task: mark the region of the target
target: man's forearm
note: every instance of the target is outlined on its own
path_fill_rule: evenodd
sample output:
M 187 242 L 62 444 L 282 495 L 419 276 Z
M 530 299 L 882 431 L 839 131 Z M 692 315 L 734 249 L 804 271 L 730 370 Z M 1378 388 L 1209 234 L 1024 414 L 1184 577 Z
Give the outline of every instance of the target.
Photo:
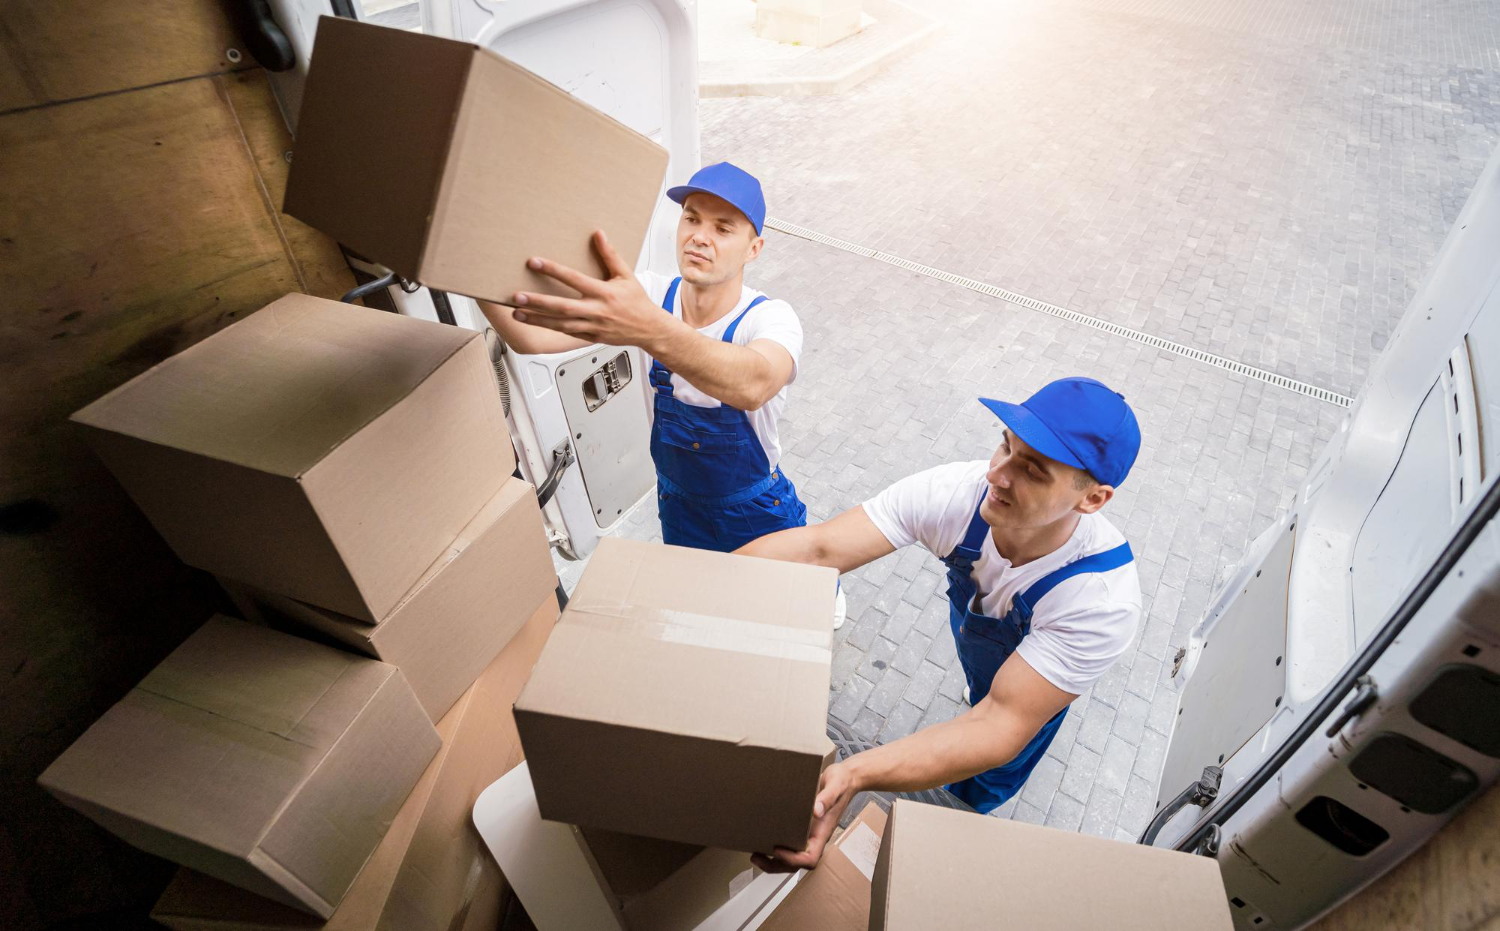
M 831 557 L 821 541 L 820 525 L 815 524 L 776 532 L 759 538 L 737 549 L 735 554 L 815 565 L 825 565 L 842 569 Z
M 1008 763 L 1022 750 L 1034 735 L 1001 708 L 987 709 L 974 708 L 949 721 L 923 729 L 896 741 L 854 755 L 847 760 L 857 791 L 915 792 L 946 785 Z
M 706 337 L 681 321 L 673 321 L 676 325 L 669 328 L 662 336 L 643 348 L 673 372 L 681 375 L 697 389 L 723 403 L 740 410 L 754 410 L 763 405 L 780 387 L 770 385 L 774 375 L 770 361 L 754 349 L 730 344 Z

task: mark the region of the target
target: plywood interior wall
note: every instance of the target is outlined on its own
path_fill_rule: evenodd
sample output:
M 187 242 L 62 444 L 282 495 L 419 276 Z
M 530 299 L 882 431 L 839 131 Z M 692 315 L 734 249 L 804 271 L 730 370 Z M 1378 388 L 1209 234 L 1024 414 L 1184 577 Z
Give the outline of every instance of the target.
M 1317 931 L 1500 931 L 1500 785 L 1496 785 L 1463 811 L 1426 845 L 1380 879 L 1314 925 Z
M 37 789 L 34 779 L 47 764 L 214 609 L 219 595 L 206 577 L 181 566 L 67 424 L 67 414 L 148 367 L 292 290 L 334 298 L 355 284 L 334 243 L 278 213 L 291 143 L 264 73 L 246 56 L 230 61 L 237 39 L 219 0 L 135 0 L 129 3 L 10 0 L 0 6 L 0 260 L 0 593 L 0 798 L 0 927 L 26 930 L 91 916 L 83 926 L 126 927 L 146 911 L 171 870 L 102 832 Z

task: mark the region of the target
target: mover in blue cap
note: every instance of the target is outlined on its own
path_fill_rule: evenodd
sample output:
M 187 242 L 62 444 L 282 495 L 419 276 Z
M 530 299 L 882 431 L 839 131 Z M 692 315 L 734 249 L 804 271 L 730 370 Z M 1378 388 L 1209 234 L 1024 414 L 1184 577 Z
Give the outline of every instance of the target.
M 743 547 L 740 552 L 764 557 L 821 564 L 848 571 L 915 542 L 939 557 L 946 566 L 951 630 L 967 683 L 964 696 L 973 706 L 954 718 L 832 765 L 823 774 L 806 849 L 756 856 L 763 869 L 812 868 L 850 799 L 859 791 L 917 791 L 943 786 L 980 812 L 992 811 L 1017 792 L 1046 751 L 1073 702 L 1128 649 L 1140 620 L 1141 595 L 1131 551 L 1121 535 L 1100 513 L 1137 459 L 1141 435 L 1134 415 L 1124 398 L 1092 378 L 1068 378 L 1049 383 L 1021 404 L 980 399 L 1005 425 L 1000 444 L 991 459 L 945 465 L 902 479 L 866 503 L 821 524 L 779 532 Z
M 668 189 L 667 196 L 684 207 L 676 235 L 678 278 L 645 273 L 638 280 L 600 232 L 593 242 L 610 275 L 606 281 L 537 257 L 529 265 L 579 292 L 578 300 L 526 292 L 514 295 L 514 308 L 480 301 L 483 311 L 512 348 L 521 353 L 559 353 L 595 343 L 638 346 L 649 356 L 653 412 L 651 451 L 658 472 L 658 505 L 665 543 L 727 552 L 763 535 L 806 524 L 806 509 L 781 467 L 778 422 L 802 347 L 803 331 L 792 307 L 743 285 L 744 267 L 761 253 L 766 208 L 759 180 L 733 164 L 722 162 L 701 168 L 686 184 Z M 842 592 L 835 624 L 842 622 Z

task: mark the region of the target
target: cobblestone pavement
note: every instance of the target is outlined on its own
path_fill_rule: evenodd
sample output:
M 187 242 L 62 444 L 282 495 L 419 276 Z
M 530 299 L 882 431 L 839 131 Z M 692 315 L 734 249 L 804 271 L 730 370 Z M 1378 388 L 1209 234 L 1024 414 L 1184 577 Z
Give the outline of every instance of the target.
M 1352 395 L 1411 296 L 1496 140 L 1500 119 L 1500 8 L 1479 2 L 1223 0 L 1210 16 L 1188 0 L 1005 0 L 930 5 L 954 22 L 929 45 L 841 97 L 708 100 L 701 104 L 705 161 L 731 157 L 763 177 L 775 217 Z M 772 232 L 750 280 L 800 309 L 808 342 L 784 424 L 785 465 L 817 520 L 859 503 L 900 476 L 942 462 L 989 455 L 1000 429 L 974 396 L 1022 397 L 1054 377 L 1087 373 L 1117 387 L 1136 405 L 1146 441 L 1137 467 L 1107 511 L 1136 550 L 1147 607 L 1136 647 L 1072 709 L 1046 759 L 1001 815 L 1132 840 L 1150 817 L 1175 704 L 1169 658 L 1204 611 L 1217 580 L 1250 539 L 1280 516 L 1344 411 L 1316 400 L 826 246 Z M 911 548 L 846 576 L 851 620 L 838 634 L 829 710 L 863 737 L 886 742 L 959 713 L 961 684 L 936 558 Z M 660 535 L 649 504 L 622 531 L 637 538 Z

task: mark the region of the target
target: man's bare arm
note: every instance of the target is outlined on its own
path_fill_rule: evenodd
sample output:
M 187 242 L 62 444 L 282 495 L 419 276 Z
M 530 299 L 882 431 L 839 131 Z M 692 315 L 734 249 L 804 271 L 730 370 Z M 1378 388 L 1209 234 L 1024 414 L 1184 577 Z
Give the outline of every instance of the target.
M 757 539 L 735 551 L 739 554 L 786 561 L 828 566 L 846 572 L 873 561 L 894 551 L 894 547 L 868 517 L 862 506 L 857 506 L 824 522 L 777 532 Z
M 782 872 L 815 866 L 844 809 L 859 791 L 920 791 L 955 782 L 1010 762 L 1051 718 L 1077 697 L 1051 684 L 1015 653 L 997 671 L 990 693 L 975 707 L 949 721 L 923 729 L 907 737 L 854 755 L 826 769 L 821 780 L 807 845 L 803 851 L 776 850 L 774 858 L 756 854 L 756 863 L 764 869 Z
M 564 352 L 582 348 L 592 344 L 585 340 L 550 329 L 515 320 L 513 308 L 482 300 L 476 300 L 478 305 L 486 318 L 500 335 L 508 347 L 518 353 L 531 355 Z
M 705 336 L 675 316 L 664 312 L 649 297 L 602 232 L 596 231 L 592 242 L 610 276 L 602 280 L 559 263 L 539 258 L 528 260 L 529 267 L 580 293 L 578 299 L 523 291 L 515 295 L 516 310 L 506 309 L 512 325 L 533 325 L 570 338 L 613 345 L 638 346 L 711 397 L 740 410 L 756 410 L 777 394 L 792 377 L 793 361 L 786 348 L 771 340 L 756 340 L 747 346 L 736 346 Z

